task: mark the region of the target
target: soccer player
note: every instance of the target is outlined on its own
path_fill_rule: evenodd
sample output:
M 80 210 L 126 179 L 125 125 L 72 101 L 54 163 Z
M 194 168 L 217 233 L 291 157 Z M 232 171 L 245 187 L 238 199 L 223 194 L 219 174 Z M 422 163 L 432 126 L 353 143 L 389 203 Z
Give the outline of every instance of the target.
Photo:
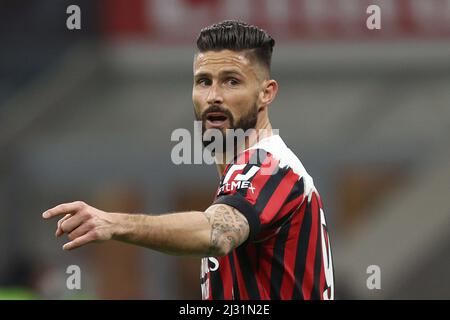
M 263 29 L 236 21 L 225 21 L 202 29 L 197 40 L 198 51 L 194 58 L 193 103 L 197 120 L 202 121 L 203 132 L 219 129 L 225 141 L 231 129 L 251 130 L 242 143 L 216 154 L 217 164 L 221 179 L 214 202 L 204 212 L 192 211 L 158 215 L 142 215 L 105 212 L 80 201 L 62 204 L 43 212 L 43 218 L 65 215 L 57 223 L 56 236 L 67 234 L 70 241 L 63 246 L 63 250 L 71 250 L 92 242 L 99 242 L 113 239 L 176 255 L 192 255 L 202 257 L 201 270 L 202 299 L 334 299 L 334 285 L 331 249 L 321 199 L 310 176 L 300 161 L 272 129 L 267 109 L 276 96 L 279 84 L 269 76 L 274 41 Z

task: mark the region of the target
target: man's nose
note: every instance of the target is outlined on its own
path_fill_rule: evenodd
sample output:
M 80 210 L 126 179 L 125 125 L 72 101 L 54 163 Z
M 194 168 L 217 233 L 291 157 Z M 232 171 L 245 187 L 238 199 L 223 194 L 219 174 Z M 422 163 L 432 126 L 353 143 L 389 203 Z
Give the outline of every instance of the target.
M 207 98 L 207 103 L 210 105 L 218 104 L 222 104 L 223 102 L 223 98 L 222 93 L 220 89 L 217 85 L 218 84 L 214 84 L 210 86 L 210 87 Z

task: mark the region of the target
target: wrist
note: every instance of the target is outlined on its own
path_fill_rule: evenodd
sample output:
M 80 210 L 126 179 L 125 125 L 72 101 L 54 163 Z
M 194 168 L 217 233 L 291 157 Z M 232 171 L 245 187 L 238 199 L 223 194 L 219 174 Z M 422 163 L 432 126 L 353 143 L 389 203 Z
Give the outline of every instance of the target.
M 143 216 L 139 214 L 112 213 L 110 213 L 112 226 L 111 233 L 111 239 L 120 241 L 125 242 L 134 242 L 136 237 L 139 232 L 139 228 L 144 224 Z
M 111 229 L 111 239 L 114 240 L 120 240 L 125 237 L 128 232 L 127 229 L 127 224 L 124 219 L 126 215 L 127 214 L 115 213 L 109 213 L 110 217 Z

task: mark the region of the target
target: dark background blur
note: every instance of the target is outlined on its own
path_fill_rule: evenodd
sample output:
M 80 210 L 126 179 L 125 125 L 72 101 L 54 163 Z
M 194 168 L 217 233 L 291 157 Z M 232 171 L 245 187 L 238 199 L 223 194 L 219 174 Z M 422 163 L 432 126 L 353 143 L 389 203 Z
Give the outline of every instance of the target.
M 41 212 L 59 203 L 80 200 L 104 210 L 153 214 L 179 210 L 203 210 L 211 203 L 218 181 L 216 167 L 206 165 L 176 165 L 171 162 L 171 150 L 175 144 L 169 139 L 173 130 L 184 127 L 193 133 L 192 89 L 192 62 L 197 34 L 202 27 L 228 18 L 239 19 L 265 28 L 277 40 L 273 57 L 273 75 L 280 83 L 279 95 L 270 108 L 272 123 L 312 176 L 323 198 L 333 246 L 337 299 L 450 298 L 450 203 L 447 198 L 450 192 L 450 0 L 227 0 L 113 0 L 107 1 L 3 0 L 0 7 L 0 297 L 64 299 L 89 298 L 112 299 L 200 299 L 200 263 L 198 259 L 172 257 L 141 248 L 114 242 L 88 246 L 72 252 L 63 252 L 61 246 L 67 239 L 54 239 L 55 222 L 42 221 Z M 66 269 L 70 264 L 81 267 L 82 290 L 68 290 Z M 366 9 L 371 3 L 381 7 L 381 30 L 368 30 Z M 73 3 L 81 8 L 81 30 L 68 30 L 66 9 Z M 381 271 L 381 290 L 369 290 L 366 285 L 369 265 L 378 265 Z

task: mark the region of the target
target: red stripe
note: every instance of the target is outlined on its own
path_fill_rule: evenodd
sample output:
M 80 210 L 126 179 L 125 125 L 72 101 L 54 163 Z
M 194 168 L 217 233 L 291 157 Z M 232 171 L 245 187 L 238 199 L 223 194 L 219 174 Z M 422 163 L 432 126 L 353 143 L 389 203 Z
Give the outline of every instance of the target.
M 260 217 L 261 223 L 262 225 L 269 224 L 273 220 L 275 216 L 280 210 L 284 202 L 289 195 L 296 182 L 298 181 L 298 175 L 294 173 L 292 169 L 289 169 L 288 173 L 285 176 L 281 181 L 272 195 L 269 200 L 262 213 Z
M 221 266 L 219 270 L 223 286 L 223 295 L 225 300 L 232 300 L 232 285 L 233 281 L 231 272 L 231 268 L 228 256 L 221 259 L 220 260 L 219 265 Z
M 318 201 L 314 192 L 311 199 L 311 206 L 312 222 L 310 236 L 308 246 L 307 257 L 304 276 L 303 278 L 302 287 L 303 296 L 305 300 L 309 300 L 311 297 L 311 292 L 313 287 L 314 275 L 314 263 L 316 253 L 318 230 L 318 222 L 319 218 L 318 213 Z
M 324 207 L 323 204 L 321 197 L 317 192 L 316 195 L 319 203 L 319 207 L 322 208 Z
M 304 198 L 304 194 L 302 194 L 296 198 L 283 206 L 283 207 L 279 214 L 275 217 L 274 222 L 278 221 L 279 219 L 283 217 L 288 213 L 292 211 L 292 210 L 300 205 Z
M 240 267 L 239 260 L 238 260 L 236 255 L 236 251 L 234 249 L 232 256 L 234 260 L 235 270 L 238 283 L 240 299 L 243 300 L 248 300 L 249 298 L 245 283 Z
M 211 274 L 211 272 L 208 272 L 207 275 L 207 280 L 209 293 L 209 297 L 208 300 L 213 300 L 212 291 Z M 208 261 L 207 263 L 209 263 Z
M 294 214 L 289 231 L 288 236 L 285 247 L 284 261 L 285 273 L 284 271 L 280 292 L 280 298 L 284 300 L 292 299 L 295 282 L 295 261 L 298 243 L 298 238 L 300 230 L 302 225 L 306 207 L 306 201 L 305 201 L 298 212 Z
M 279 161 L 274 159 L 271 154 L 268 153 L 266 159 L 260 169 L 255 175 L 252 181 L 252 185 L 255 189 L 254 193 L 247 192 L 247 199 L 250 203 L 254 205 L 260 193 L 264 186 L 272 175 L 268 174 L 268 172 L 271 172 L 277 169 Z
M 265 250 L 260 253 L 260 258 L 258 274 L 258 278 L 260 281 L 262 289 L 260 292 L 264 292 L 260 299 L 270 299 L 271 279 L 273 252 L 274 247 L 277 237 L 273 237 L 267 240 L 260 250 Z
M 227 164 L 223 172 L 222 171 L 222 176 L 224 176 L 226 172 L 227 172 L 229 168 L 232 164 L 233 163 L 228 163 L 230 164 Z

